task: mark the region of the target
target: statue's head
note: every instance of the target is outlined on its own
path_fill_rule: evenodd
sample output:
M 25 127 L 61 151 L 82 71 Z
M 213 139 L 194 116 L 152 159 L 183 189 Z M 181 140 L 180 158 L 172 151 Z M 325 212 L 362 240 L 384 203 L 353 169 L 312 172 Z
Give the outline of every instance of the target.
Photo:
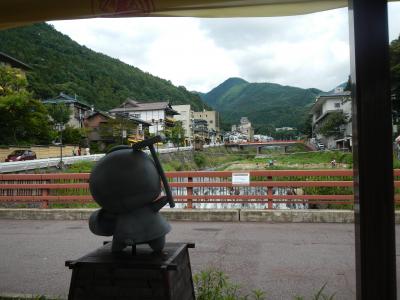
M 148 155 L 141 151 L 124 148 L 113 150 L 101 159 L 96 165 L 92 171 L 89 182 L 90 190 L 95 201 L 103 208 L 112 213 L 121 213 L 128 212 L 141 207 L 153 201 L 160 195 L 161 189 L 161 185 L 160 176 L 153 161 Z

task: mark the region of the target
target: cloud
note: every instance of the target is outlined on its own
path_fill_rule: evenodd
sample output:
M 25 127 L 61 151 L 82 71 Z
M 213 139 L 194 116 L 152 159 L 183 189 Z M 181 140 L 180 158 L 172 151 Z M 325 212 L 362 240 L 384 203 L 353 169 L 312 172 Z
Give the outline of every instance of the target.
M 176 85 L 183 85 L 189 90 L 207 92 L 230 77 L 241 77 L 250 82 L 270 82 L 307 88 L 314 87 L 328 91 L 338 84 L 346 80 L 349 73 L 349 41 L 347 9 L 338 9 L 319 13 L 289 17 L 258 18 L 205 19 L 183 18 L 141 18 L 119 19 L 99 19 L 52 22 L 56 29 L 68 35 L 77 42 L 97 51 L 119 59 L 154 75 L 171 81 Z M 390 3 L 389 10 L 390 39 L 397 38 L 400 32 L 400 3 Z
M 132 19 L 100 19 L 52 22 L 56 29 L 68 35 L 76 41 L 96 51 L 104 53 L 159 77 L 170 80 L 176 85 L 183 85 L 190 90 L 207 91 L 230 76 L 239 76 L 238 68 L 232 60 L 228 57 L 223 49 L 215 45 L 213 41 L 207 37 L 199 27 L 200 20 L 185 18 L 136 18 Z
M 234 22 L 227 20 L 220 22 L 216 20 L 208 20 L 201 23 L 208 36 L 219 46 L 223 48 L 236 63 L 239 67 L 240 73 L 246 80 L 253 82 L 271 82 L 302 87 L 316 87 L 327 90 L 347 79 L 349 71 L 349 60 L 347 11 L 342 9 L 320 13 L 293 17 L 262 18 L 250 19 L 239 19 Z M 336 74 L 330 74 L 327 81 L 326 74 L 335 69 Z

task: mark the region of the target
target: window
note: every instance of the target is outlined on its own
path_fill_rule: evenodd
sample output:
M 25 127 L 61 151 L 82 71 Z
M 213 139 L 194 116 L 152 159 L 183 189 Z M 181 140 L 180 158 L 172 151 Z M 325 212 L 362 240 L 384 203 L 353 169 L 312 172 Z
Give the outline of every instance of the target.
M 334 104 L 335 109 L 336 108 L 340 108 L 340 103 L 338 102 Z
M 135 118 L 136 118 L 140 119 L 141 115 L 138 113 L 131 113 L 130 115 Z

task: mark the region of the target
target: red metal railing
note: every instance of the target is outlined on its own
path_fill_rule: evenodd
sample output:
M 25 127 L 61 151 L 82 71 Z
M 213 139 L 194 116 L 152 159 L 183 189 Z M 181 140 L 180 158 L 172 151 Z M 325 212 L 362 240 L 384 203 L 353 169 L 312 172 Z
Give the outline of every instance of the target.
M 232 185 L 232 174 L 236 171 L 214 171 L 166 172 L 176 202 L 188 208 L 203 207 L 209 207 L 213 203 L 217 208 L 232 207 L 252 207 L 273 209 L 281 206 L 310 208 L 314 205 L 353 205 L 352 180 L 353 170 L 342 170 L 290 170 L 240 171 L 240 173 L 249 173 L 251 179 L 248 185 Z M 89 203 L 93 201 L 88 188 L 89 173 L 56 173 L 52 174 L 8 174 L 0 175 L 0 203 L 39 203 L 41 207 L 45 208 L 52 204 Z M 395 179 L 400 178 L 400 170 L 394 170 Z M 400 181 L 396 180 L 394 184 L 396 188 L 400 187 Z M 395 195 L 396 202 L 400 200 L 400 195 Z

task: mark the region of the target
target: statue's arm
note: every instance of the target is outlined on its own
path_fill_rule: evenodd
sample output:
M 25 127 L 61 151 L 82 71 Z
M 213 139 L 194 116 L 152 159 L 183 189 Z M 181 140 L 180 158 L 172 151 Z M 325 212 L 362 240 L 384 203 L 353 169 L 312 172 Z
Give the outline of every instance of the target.
M 113 214 L 108 212 L 102 208 L 92 213 L 89 219 L 89 227 L 92 233 L 103 236 L 110 236 L 114 234 L 114 232 L 116 221 L 116 216 Z
M 153 211 L 157 212 L 168 203 L 168 198 L 167 196 L 163 196 L 158 199 L 150 204 Z

